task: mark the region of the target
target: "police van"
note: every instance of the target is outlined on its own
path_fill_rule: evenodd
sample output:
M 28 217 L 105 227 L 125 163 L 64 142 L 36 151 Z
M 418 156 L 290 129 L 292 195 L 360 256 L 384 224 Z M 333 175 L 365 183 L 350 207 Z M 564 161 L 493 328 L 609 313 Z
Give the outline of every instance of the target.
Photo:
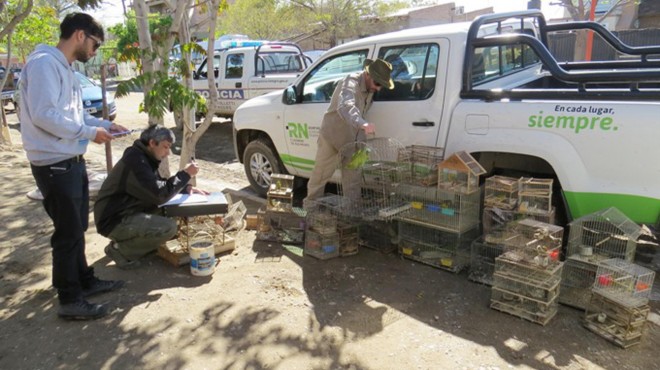
M 305 57 L 299 46 L 293 43 L 246 40 L 226 40 L 221 42 L 222 47 L 214 53 L 212 68 L 206 57 L 193 73 L 193 89 L 207 98 L 210 96 L 207 77 L 210 69 L 214 73 L 216 78 L 215 82 L 218 93 L 218 99 L 213 103 L 216 109 L 217 115 L 221 117 L 231 118 L 239 106 L 247 100 L 276 90 L 280 90 L 292 83 L 307 67 L 309 59 Z M 180 116 L 175 114 L 177 127 L 181 127 Z
M 365 38 L 341 45 L 328 51 L 287 88 L 248 101 L 236 111 L 233 122 L 235 149 L 254 191 L 265 193 L 272 173 L 288 173 L 308 179 L 314 166 L 317 141 L 322 120 L 337 82 L 346 74 L 362 71 L 364 59 L 384 58 L 397 68 L 392 72 L 395 88 L 377 93 L 365 120 L 375 124 L 377 136 L 396 138 L 405 145 L 417 144 L 444 148 L 446 154 L 467 151 L 491 174 L 554 178 L 557 212 L 558 219 L 570 220 L 613 205 L 638 223 L 655 223 L 660 213 L 660 155 L 658 118 L 660 114 L 660 60 L 651 57 L 660 54 L 660 46 L 628 46 L 601 25 L 593 22 L 547 24 L 541 12 L 532 10 L 481 16 L 471 23 L 450 24 L 411 29 Z M 627 58 L 606 61 L 558 62 L 548 49 L 548 33 L 569 32 L 574 29 L 591 29 Z

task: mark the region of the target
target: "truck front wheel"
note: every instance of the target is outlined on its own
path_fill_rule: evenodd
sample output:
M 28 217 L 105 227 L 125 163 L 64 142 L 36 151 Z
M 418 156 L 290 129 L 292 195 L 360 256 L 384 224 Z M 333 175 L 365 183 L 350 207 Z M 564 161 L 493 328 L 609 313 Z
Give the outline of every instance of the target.
M 281 164 L 270 145 L 262 140 L 256 140 L 249 143 L 246 147 L 243 157 L 244 168 L 248 179 L 253 189 L 261 196 L 265 196 L 270 185 L 271 181 L 271 175 L 275 173 L 285 173 Z

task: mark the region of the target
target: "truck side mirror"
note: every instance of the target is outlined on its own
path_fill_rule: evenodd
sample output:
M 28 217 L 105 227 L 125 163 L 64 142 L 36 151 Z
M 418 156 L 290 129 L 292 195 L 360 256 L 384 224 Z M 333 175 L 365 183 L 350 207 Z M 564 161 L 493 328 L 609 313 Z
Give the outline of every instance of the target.
M 214 74 L 215 78 L 218 78 L 219 74 L 219 68 L 214 68 Z
M 289 85 L 284 91 L 282 99 L 283 104 L 288 105 L 292 105 L 296 103 L 297 101 L 297 94 L 296 87 L 293 85 Z
M 198 75 L 197 71 L 192 71 L 192 78 L 195 80 L 199 79 L 199 75 Z

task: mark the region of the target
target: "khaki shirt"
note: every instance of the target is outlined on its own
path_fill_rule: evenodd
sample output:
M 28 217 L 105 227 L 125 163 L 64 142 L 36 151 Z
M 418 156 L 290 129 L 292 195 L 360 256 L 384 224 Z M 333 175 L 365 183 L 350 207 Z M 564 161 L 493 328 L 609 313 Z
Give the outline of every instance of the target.
M 345 144 L 357 141 L 363 141 L 366 139 L 364 132 L 361 128 L 363 124 L 367 123 L 364 116 L 371 106 L 374 93 L 370 93 L 367 89 L 365 77 L 365 71 L 358 73 L 349 75 L 339 82 L 335 89 L 328 109 L 323 118 L 320 133 L 338 152 Z

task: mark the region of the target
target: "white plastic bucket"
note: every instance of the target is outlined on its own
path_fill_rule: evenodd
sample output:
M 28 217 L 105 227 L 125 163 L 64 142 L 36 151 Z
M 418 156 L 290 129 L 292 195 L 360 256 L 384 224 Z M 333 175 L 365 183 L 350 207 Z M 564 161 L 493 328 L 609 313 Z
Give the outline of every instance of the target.
M 191 243 L 189 251 L 190 259 L 191 259 L 190 264 L 191 274 L 195 276 L 208 276 L 214 274 L 215 264 L 214 243 L 211 241 L 199 241 Z

